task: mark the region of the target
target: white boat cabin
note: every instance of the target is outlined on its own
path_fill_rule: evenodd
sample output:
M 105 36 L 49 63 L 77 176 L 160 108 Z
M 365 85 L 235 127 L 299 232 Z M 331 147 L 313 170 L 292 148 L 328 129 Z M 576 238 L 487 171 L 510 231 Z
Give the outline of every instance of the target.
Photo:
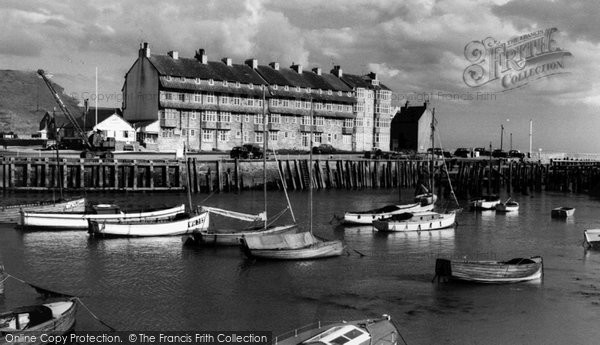
M 343 326 L 339 326 L 333 327 L 304 341 L 303 344 L 307 344 L 316 343 L 330 345 L 351 345 L 366 344 L 370 339 L 370 334 L 353 325 L 345 325 Z

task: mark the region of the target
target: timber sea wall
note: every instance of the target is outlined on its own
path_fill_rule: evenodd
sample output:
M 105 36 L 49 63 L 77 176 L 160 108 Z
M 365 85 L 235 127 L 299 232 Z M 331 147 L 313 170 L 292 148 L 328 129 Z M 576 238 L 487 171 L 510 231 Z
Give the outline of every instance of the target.
M 296 159 L 268 160 L 267 165 L 267 182 L 270 189 L 306 190 L 310 184 L 316 189 L 412 188 L 427 184 L 431 164 L 434 164 L 434 177 L 439 194 L 449 192 L 448 176 L 457 195 L 476 195 L 484 193 L 497 193 L 504 189 L 509 193 L 525 193 L 544 190 L 582 192 L 592 192 L 600 188 L 600 161 L 555 160 L 548 163 L 499 159 L 452 159 L 431 161 L 421 160 L 375 160 L 355 158 L 341 159 L 323 159 L 319 157 L 313 160 L 312 181 L 309 176 L 309 163 L 306 158 Z M 56 191 L 62 186 L 66 191 L 185 191 L 188 185 L 193 193 L 236 192 L 248 189 L 263 188 L 263 162 L 259 160 L 203 160 L 192 158 L 186 160 L 64 159 L 35 158 L 2 157 L 0 161 L 0 191 Z

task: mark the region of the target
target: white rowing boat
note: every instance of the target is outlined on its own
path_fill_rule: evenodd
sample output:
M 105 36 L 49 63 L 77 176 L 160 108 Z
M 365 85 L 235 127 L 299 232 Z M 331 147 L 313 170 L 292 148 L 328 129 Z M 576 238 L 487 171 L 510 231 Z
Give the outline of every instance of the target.
M 96 213 L 76 213 L 54 212 L 31 212 L 25 211 L 21 212 L 21 225 L 24 229 L 31 230 L 43 229 L 56 230 L 84 230 L 88 228 L 88 221 L 109 222 L 136 222 L 151 221 L 172 218 L 177 215 L 185 212 L 184 204 L 170 208 L 137 212 L 122 212 L 113 205 L 95 205 Z

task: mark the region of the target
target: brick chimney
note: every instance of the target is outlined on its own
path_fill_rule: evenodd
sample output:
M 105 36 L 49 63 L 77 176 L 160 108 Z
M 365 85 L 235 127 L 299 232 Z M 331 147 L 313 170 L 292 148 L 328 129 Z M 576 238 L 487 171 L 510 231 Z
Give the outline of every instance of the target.
M 178 51 L 169 51 L 168 54 L 173 60 L 178 60 L 179 54 L 178 56 Z
M 200 63 L 205 64 L 208 62 L 206 53 L 204 49 L 198 49 L 195 55 L 195 57 Z
M 222 60 L 223 63 L 230 67 L 232 66 L 232 59 L 228 57 L 224 57 Z
M 322 75 L 322 69 L 320 67 L 316 67 L 311 70 L 316 74 L 320 76 Z
M 258 65 L 258 63 L 257 59 L 253 58 L 254 59 L 247 59 L 244 63 L 253 69 L 257 69 Z
M 273 68 L 275 70 L 279 70 L 279 63 L 277 62 L 273 62 L 269 63 L 269 66 Z
M 295 71 L 299 74 L 302 74 L 303 68 L 301 64 L 292 64 L 290 67 L 291 69 Z
M 145 42 L 142 44 L 140 44 L 139 55 L 139 57 L 144 57 L 149 58 L 150 56 L 150 52 L 149 43 Z
M 339 78 L 341 78 L 343 75 L 343 73 L 340 65 L 335 65 L 333 69 L 331 71 L 332 74 Z

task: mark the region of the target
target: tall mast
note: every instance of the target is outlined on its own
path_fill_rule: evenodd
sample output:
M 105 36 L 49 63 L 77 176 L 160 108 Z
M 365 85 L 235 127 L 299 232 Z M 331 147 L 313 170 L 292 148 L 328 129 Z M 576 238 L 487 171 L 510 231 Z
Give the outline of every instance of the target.
M 309 166 L 308 166 L 309 184 L 309 230 L 312 235 L 313 232 L 313 206 L 312 183 L 312 163 L 313 157 L 312 153 L 313 139 L 313 102 L 311 96 L 311 100 L 310 121 L 310 130 L 309 153 Z
M 263 85 L 263 95 L 262 93 L 263 106 L 262 110 L 263 114 L 263 170 L 263 183 L 264 205 L 264 210 L 265 214 L 264 223 L 264 229 L 268 228 L 267 227 L 267 181 L 266 158 L 268 145 L 267 120 L 267 115 L 265 110 L 266 106 L 265 88 Z
M 191 193 L 191 178 L 189 166 L 189 162 L 187 156 L 187 148 L 185 142 L 184 142 L 183 146 L 183 150 L 184 158 L 186 165 L 187 188 L 187 193 L 190 210 L 190 213 L 194 212 L 193 211 L 193 207 Z
M 431 139 L 432 149 L 431 153 L 430 172 L 430 185 L 432 197 L 433 197 L 434 193 L 434 176 L 433 178 L 434 170 L 434 161 L 435 141 L 434 137 L 435 138 L 434 134 L 435 130 L 435 108 L 433 108 L 432 111 L 431 132 Z

